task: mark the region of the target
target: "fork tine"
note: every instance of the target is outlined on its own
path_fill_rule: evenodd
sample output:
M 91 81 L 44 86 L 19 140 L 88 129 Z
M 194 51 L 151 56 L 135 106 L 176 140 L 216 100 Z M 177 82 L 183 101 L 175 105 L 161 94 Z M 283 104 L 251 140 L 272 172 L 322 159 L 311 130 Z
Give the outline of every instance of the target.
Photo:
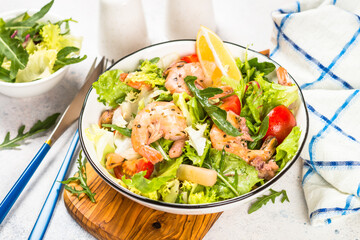
M 86 79 L 91 75 L 89 74 L 93 74 L 92 73 L 95 68 L 96 63 L 97 59 L 97 58 L 96 56 L 93 62 L 87 75 L 85 79 Z

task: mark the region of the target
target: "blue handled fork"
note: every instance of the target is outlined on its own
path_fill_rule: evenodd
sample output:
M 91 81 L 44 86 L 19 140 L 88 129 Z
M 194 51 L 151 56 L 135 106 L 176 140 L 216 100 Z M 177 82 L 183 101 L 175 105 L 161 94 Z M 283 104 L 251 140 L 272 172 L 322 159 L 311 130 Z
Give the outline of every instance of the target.
M 77 119 L 78 119 L 85 96 L 92 83 L 94 82 L 103 71 L 104 67 L 104 59 L 103 57 L 99 64 L 94 68 L 96 62 L 96 58 L 86 78 L 86 81 L 64 113 L 58 123 L 47 141 L 43 145 L 19 178 L 5 197 L 0 204 L 0 225 L 8 213 L 35 172 L 42 161 L 51 147 L 51 146 L 72 123 Z

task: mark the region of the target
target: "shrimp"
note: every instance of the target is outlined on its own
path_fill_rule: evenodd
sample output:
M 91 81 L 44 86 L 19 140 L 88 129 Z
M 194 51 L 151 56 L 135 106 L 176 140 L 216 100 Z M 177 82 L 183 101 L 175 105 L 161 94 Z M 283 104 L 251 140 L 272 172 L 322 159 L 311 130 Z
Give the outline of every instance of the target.
M 172 93 L 180 93 L 185 92 L 191 95 L 191 93 L 186 84 L 184 80 L 185 76 L 193 76 L 197 77 L 195 84 L 198 88 L 202 89 L 208 87 L 212 85 L 212 79 L 206 78 L 199 62 L 187 63 L 183 61 L 178 61 L 180 62 L 176 62 L 165 71 L 165 75 L 167 75 L 165 85 L 166 89 Z
M 169 152 L 169 157 L 171 158 L 175 158 L 180 157 L 182 153 L 182 149 L 185 145 L 185 139 L 180 140 L 176 141 L 175 141 L 172 146 Z
M 164 159 L 160 152 L 149 146 L 152 143 L 163 137 L 163 138 L 174 141 L 173 145 L 170 150 L 171 154 L 174 150 L 177 156 L 179 151 L 178 149 L 180 142 L 185 140 L 187 136 L 184 130 L 187 127 L 186 120 L 179 108 L 174 103 L 168 102 L 154 102 L 149 104 L 136 115 L 133 123 L 131 139 L 134 150 L 142 156 L 154 164 Z
M 220 98 L 223 98 L 228 96 L 232 94 L 233 94 L 234 91 L 232 87 L 228 86 L 219 86 L 221 87 L 217 87 L 220 88 L 222 91 L 223 89 L 223 92 L 214 96 L 209 98 L 209 100 Z
M 286 69 L 282 67 L 279 67 L 276 71 L 278 79 L 278 83 L 281 85 L 286 86 L 291 86 L 292 84 Z
M 244 118 L 240 117 L 231 111 L 227 111 L 227 120 L 243 134 L 236 137 L 230 136 L 225 133 L 221 130 L 214 124 L 210 132 L 210 139 L 214 148 L 218 150 L 222 150 L 223 149 L 227 152 L 229 152 L 239 156 L 244 160 L 249 163 L 257 157 L 261 157 L 264 161 L 268 161 L 275 152 L 275 148 L 277 144 L 276 138 L 272 137 L 267 138 L 264 142 L 262 146 L 259 150 L 254 150 L 248 149 L 245 141 L 254 141 L 248 133 L 248 129 L 246 125 L 246 121 Z

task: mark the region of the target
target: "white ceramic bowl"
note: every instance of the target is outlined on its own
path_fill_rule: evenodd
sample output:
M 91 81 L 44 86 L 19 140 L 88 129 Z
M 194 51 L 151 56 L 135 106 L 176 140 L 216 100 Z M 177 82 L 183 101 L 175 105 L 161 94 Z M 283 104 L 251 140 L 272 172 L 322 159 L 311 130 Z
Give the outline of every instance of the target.
M 98 122 L 98 119 L 106 107 L 101 103 L 97 101 L 97 95 L 95 89 L 90 89 L 85 100 L 79 121 L 80 139 L 83 150 L 90 163 L 99 175 L 112 187 L 125 196 L 143 205 L 158 210 L 178 214 L 202 214 L 220 212 L 243 204 L 261 195 L 278 180 L 279 180 L 298 158 L 305 142 L 308 130 L 308 115 L 302 93 L 298 90 L 300 100 L 296 116 L 297 124 L 300 128 L 302 133 L 300 139 L 299 148 L 294 158 L 286 165 L 284 169 L 268 182 L 260 187 L 248 193 L 238 197 L 218 202 L 205 204 L 184 204 L 168 203 L 152 200 L 136 194 L 121 186 L 116 181 L 100 163 L 99 159 L 97 159 L 93 143 L 88 140 L 85 134 L 85 130 L 92 124 Z M 150 59 L 156 57 L 162 57 L 175 52 L 181 55 L 187 55 L 195 52 L 195 40 L 179 40 L 161 43 L 144 48 L 121 59 L 108 69 L 120 69 L 126 72 L 135 70 L 140 59 Z M 225 43 L 235 57 L 243 58 L 245 51 L 244 47 L 231 43 Z M 248 52 L 249 59 L 256 56 L 260 62 L 267 61 L 273 62 L 278 68 L 279 65 L 267 57 L 261 54 L 249 49 Z
M 53 88 L 56 85 L 63 79 L 68 70 L 68 66 L 64 66 L 64 67 L 47 77 L 42 79 L 30 82 L 18 83 L 11 83 L 0 81 L 0 93 L 12 97 L 20 98 L 36 96 L 46 92 Z M 37 12 L 39 10 L 17 10 L 12 12 L 1 13 L 0 16 L 2 18 L 6 21 L 7 20 L 17 16 L 27 11 L 31 15 Z M 56 22 L 65 19 L 58 16 L 51 14 L 47 13 L 40 21 L 47 21 Z

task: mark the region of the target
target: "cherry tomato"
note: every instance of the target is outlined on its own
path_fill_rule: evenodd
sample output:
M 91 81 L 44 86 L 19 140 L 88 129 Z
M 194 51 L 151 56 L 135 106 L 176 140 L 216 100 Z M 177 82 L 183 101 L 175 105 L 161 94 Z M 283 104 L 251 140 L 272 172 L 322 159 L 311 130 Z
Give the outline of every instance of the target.
M 291 112 L 286 106 L 282 105 L 280 105 L 271 110 L 268 115 L 269 117 L 269 127 L 265 136 L 263 139 L 265 139 L 269 136 L 274 136 L 276 137 L 279 144 L 286 138 L 291 131 L 294 126 L 296 126 L 296 120 L 294 116 Z
M 183 61 L 188 62 L 186 63 L 199 62 L 197 54 L 193 54 L 191 55 L 182 57 L 180 60 Z
M 125 176 L 130 177 L 138 173 L 144 171 L 146 171 L 145 178 L 149 178 L 151 175 L 154 169 L 154 165 L 149 161 L 144 158 L 139 159 L 135 160 L 130 160 L 123 162 L 123 164 L 114 168 L 114 173 L 117 178 L 122 178 L 123 175 L 127 175 Z
M 224 104 L 220 105 L 220 108 L 226 111 L 232 110 L 230 111 L 232 111 L 238 115 L 240 115 L 241 109 L 241 104 L 239 99 L 237 95 L 232 95 L 222 100 Z
M 146 175 L 143 177 L 148 178 L 151 176 L 151 175 L 154 169 L 154 165 L 149 161 L 143 158 L 142 160 L 137 163 L 137 172 L 146 171 Z
M 116 178 L 121 179 L 124 174 L 122 170 L 122 167 L 120 166 L 115 167 L 113 168 L 114 172 Z

